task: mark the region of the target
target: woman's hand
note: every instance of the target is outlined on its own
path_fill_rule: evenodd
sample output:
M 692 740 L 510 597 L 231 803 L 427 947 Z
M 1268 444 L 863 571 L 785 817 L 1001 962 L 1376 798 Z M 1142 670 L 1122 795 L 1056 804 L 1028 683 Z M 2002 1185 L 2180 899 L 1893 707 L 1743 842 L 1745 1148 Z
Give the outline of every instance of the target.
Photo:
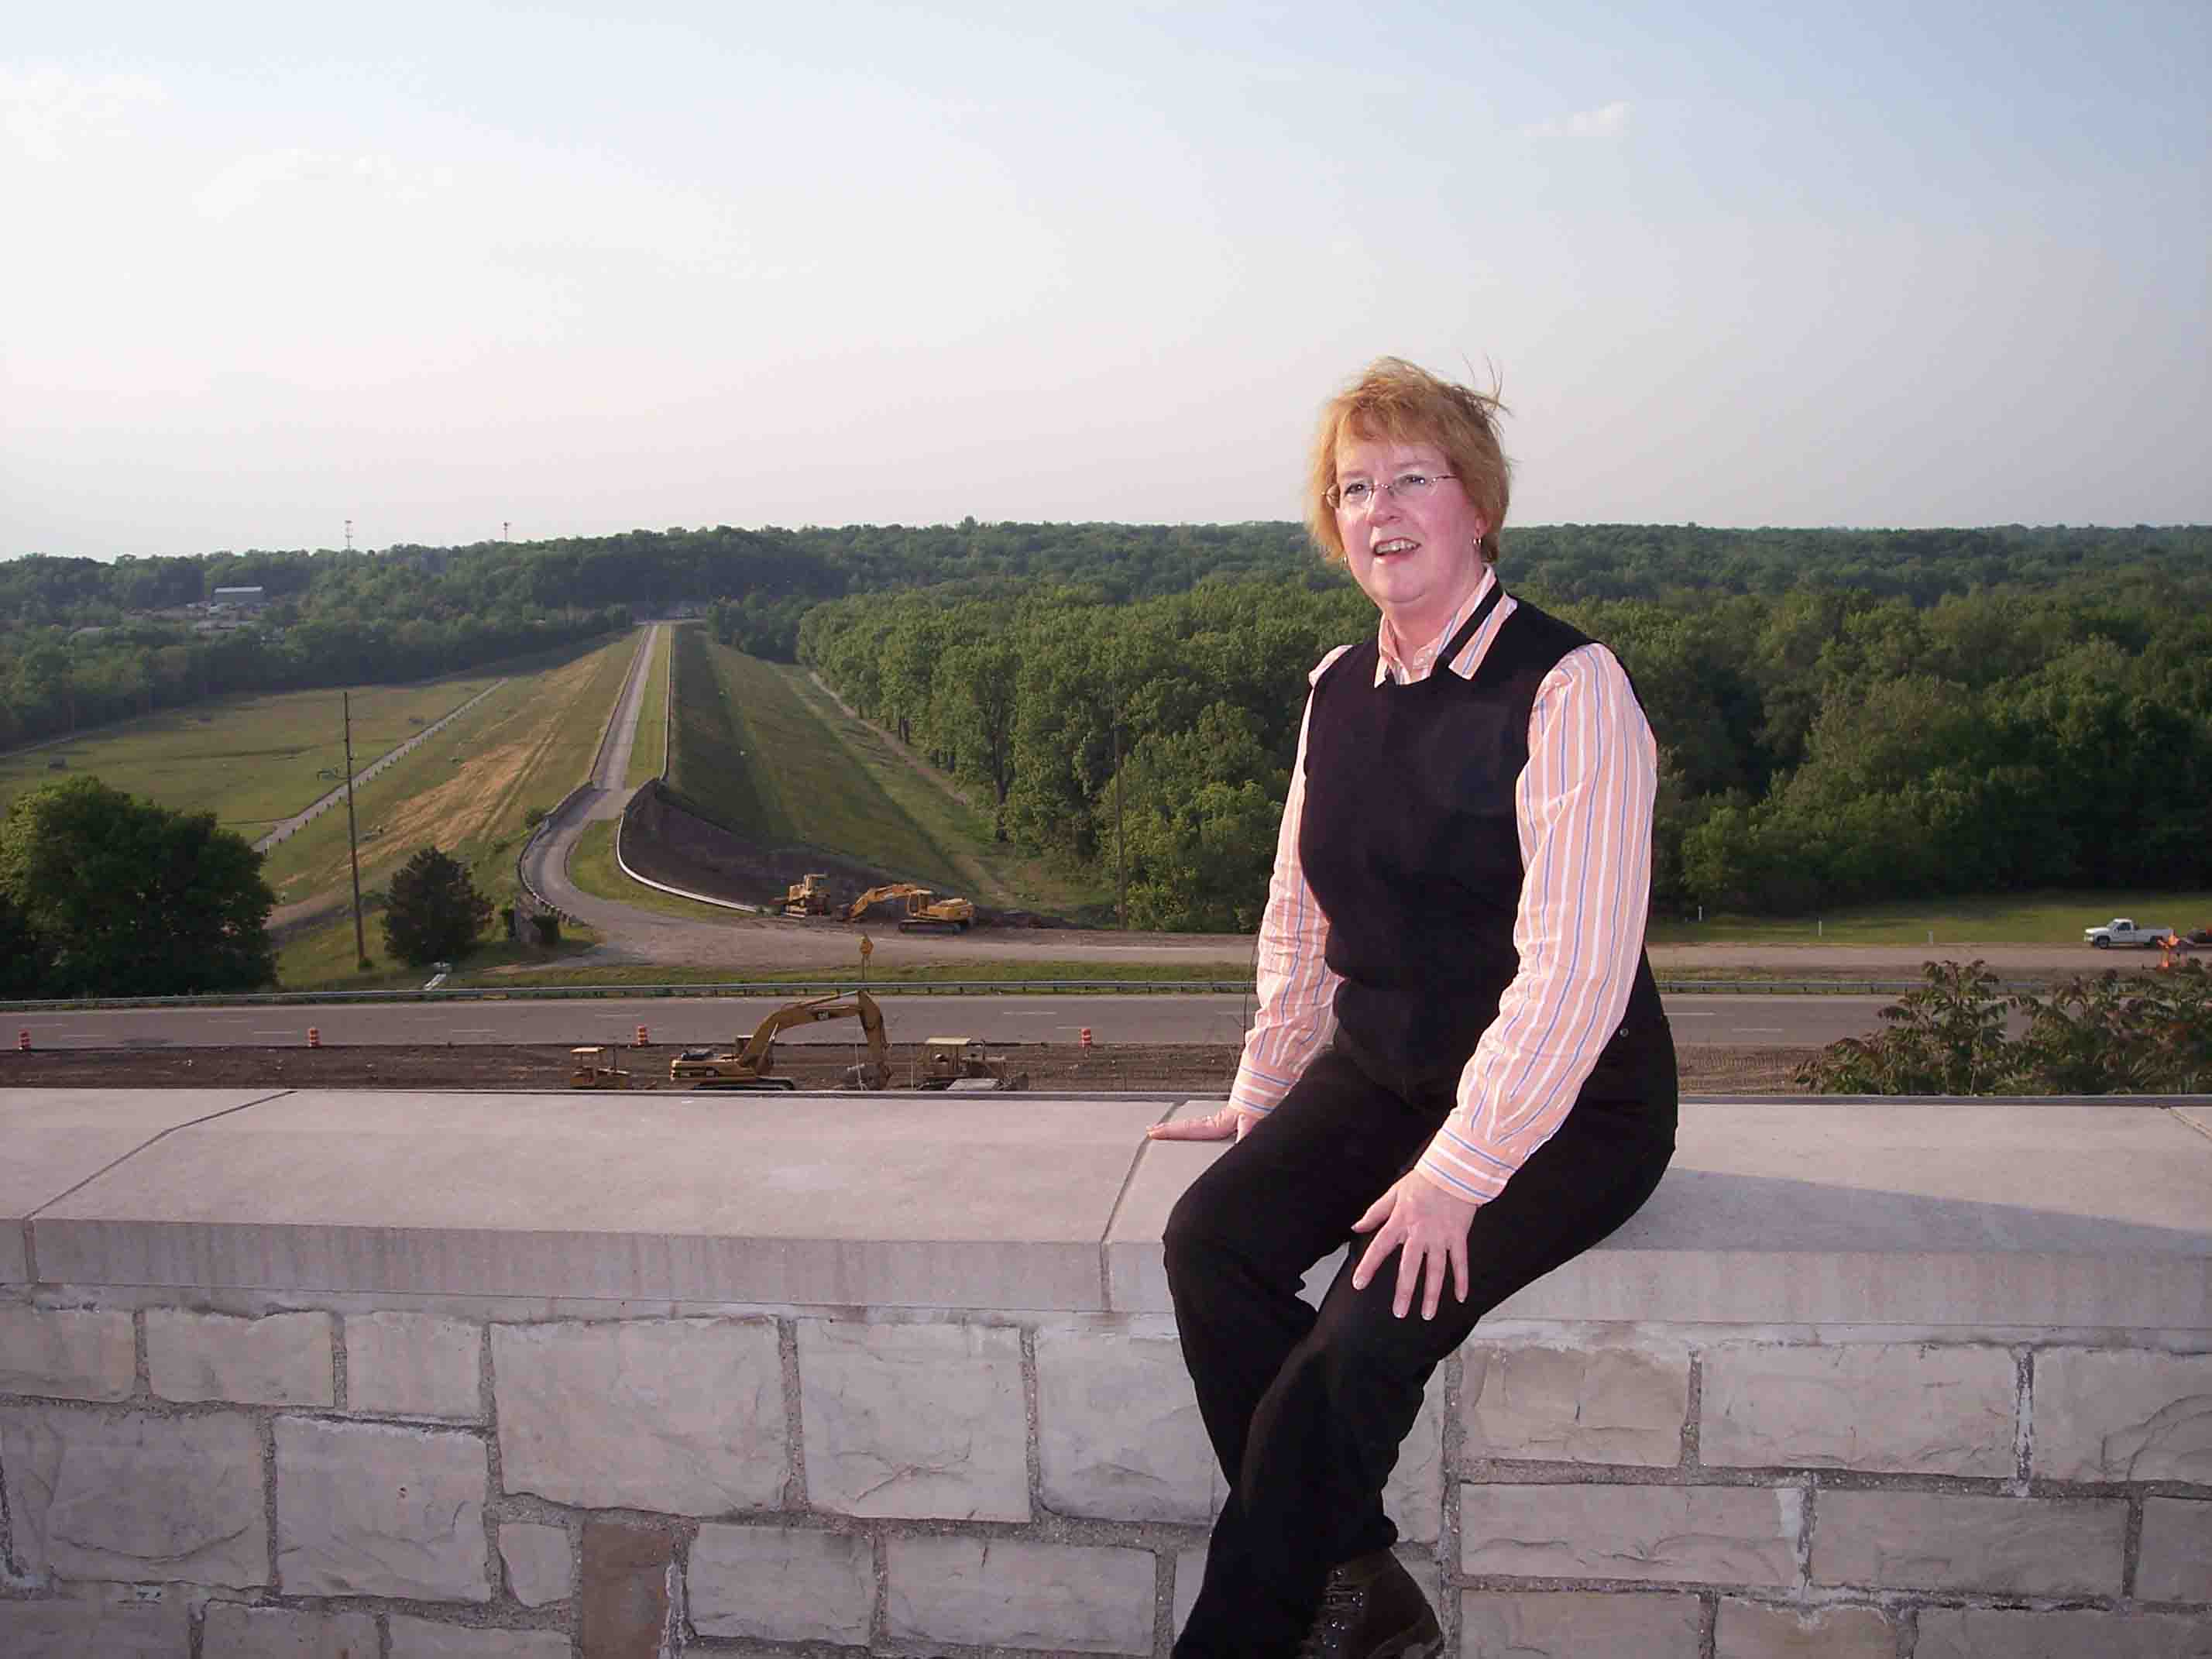
M 1415 1291 L 1426 1276 L 1422 1318 L 1432 1320 L 1437 1311 L 1448 1263 L 1459 1302 L 1466 1301 L 1470 1284 L 1467 1239 L 1478 1205 L 1459 1198 L 1411 1170 L 1379 1197 L 1353 1226 L 1355 1233 L 1376 1233 L 1354 1271 L 1353 1289 L 1364 1290 L 1395 1248 L 1401 1252 L 1393 1314 L 1401 1319 L 1407 1314 Z
M 1258 1115 L 1241 1111 L 1232 1106 L 1225 1106 L 1214 1113 L 1202 1117 L 1173 1120 L 1148 1126 L 1147 1138 L 1160 1139 L 1209 1140 L 1242 1139 L 1258 1121 Z

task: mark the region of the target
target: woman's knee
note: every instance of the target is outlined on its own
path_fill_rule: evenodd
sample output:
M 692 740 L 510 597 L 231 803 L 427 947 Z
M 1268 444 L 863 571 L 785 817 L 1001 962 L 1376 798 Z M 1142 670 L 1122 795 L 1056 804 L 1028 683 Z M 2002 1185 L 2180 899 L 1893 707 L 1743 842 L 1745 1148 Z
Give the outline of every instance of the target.
M 1215 1256 L 1227 1243 L 1221 1206 L 1209 1189 L 1209 1185 L 1203 1177 L 1184 1191 L 1173 1206 L 1162 1236 L 1165 1261 L 1171 1282 L 1181 1273 Z

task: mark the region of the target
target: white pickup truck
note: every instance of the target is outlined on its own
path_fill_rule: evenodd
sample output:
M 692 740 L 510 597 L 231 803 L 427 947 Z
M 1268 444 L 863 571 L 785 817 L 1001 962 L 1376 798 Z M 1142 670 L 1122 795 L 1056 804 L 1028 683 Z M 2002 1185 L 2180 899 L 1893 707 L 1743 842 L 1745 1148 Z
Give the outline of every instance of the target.
M 2171 926 L 2140 926 L 2130 919 L 2116 918 L 2107 923 L 2084 929 L 2085 941 L 2096 948 L 2106 949 L 2118 945 L 2154 948 L 2174 932 Z

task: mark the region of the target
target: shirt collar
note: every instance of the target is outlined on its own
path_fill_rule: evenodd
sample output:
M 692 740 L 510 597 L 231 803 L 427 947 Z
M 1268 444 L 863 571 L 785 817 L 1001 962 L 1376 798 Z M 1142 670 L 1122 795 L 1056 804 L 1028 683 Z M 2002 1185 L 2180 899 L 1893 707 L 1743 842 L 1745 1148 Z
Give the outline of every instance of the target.
M 1407 656 L 1401 654 L 1398 639 L 1386 616 L 1378 623 L 1377 659 L 1374 684 L 1378 687 L 1393 679 L 1404 685 L 1426 679 L 1437 666 L 1438 655 L 1497 583 L 1494 568 L 1486 563 L 1481 579 L 1474 591 L 1432 637 Z M 1496 613 L 1450 666 L 1464 678 L 1470 678 L 1480 654 L 1479 645 L 1486 631 L 1492 630 L 1511 607 L 1510 599 L 1502 595 Z

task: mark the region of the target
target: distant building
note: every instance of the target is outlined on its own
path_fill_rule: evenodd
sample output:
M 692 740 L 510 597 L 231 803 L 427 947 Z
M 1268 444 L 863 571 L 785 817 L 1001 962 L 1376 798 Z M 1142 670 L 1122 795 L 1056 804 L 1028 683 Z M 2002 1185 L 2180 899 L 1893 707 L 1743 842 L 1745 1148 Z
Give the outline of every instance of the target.
M 214 606 L 242 609 L 257 608 L 267 603 L 264 589 L 259 586 L 219 586 L 214 592 L 211 602 Z

